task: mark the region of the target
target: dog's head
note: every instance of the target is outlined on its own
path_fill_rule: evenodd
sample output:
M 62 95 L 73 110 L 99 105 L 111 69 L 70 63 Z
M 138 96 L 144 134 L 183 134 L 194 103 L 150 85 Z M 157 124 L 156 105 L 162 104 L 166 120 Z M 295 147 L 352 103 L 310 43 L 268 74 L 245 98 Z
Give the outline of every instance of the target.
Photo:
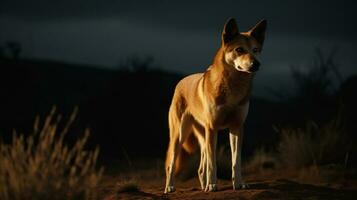
M 224 60 L 230 67 L 234 67 L 236 70 L 244 72 L 251 73 L 255 72 L 259 70 L 260 64 L 258 58 L 262 50 L 263 45 L 265 36 L 265 32 L 267 24 L 267 20 L 262 20 L 251 29 L 247 32 L 240 33 L 235 19 L 231 18 L 227 20 L 222 33 L 222 46 L 224 53 Z

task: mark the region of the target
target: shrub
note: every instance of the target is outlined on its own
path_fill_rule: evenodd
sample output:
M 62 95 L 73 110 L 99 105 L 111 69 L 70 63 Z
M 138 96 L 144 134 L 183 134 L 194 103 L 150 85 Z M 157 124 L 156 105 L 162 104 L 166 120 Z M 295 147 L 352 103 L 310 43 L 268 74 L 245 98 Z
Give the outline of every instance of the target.
M 282 162 L 285 166 L 295 168 L 304 167 L 314 165 L 321 165 L 335 163 L 343 163 L 345 155 L 348 153 L 348 147 L 340 117 L 339 114 L 336 118 L 327 123 L 320 126 L 313 122 L 307 122 L 304 128 L 288 128 L 276 129 L 281 136 L 281 140 L 278 146 L 278 151 Z
M 76 141 L 73 146 L 69 146 L 64 143 L 64 138 L 77 113 L 77 109 L 72 113 L 69 120 L 61 131 L 57 130 L 62 116 L 55 114 L 55 106 L 47 117 L 41 129 L 40 128 L 39 117 L 36 118 L 33 133 L 26 137 L 20 134 L 19 135 L 14 132 L 11 144 L 0 143 L 0 199 L 6 200 L 21 199 L 96 199 L 96 188 L 101 178 L 103 171 L 102 167 L 99 171 L 96 167 L 96 163 L 99 152 L 99 147 L 93 151 L 85 149 L 85 145 L 89 135 L 89 130 L 85 130 L 84 136 Z

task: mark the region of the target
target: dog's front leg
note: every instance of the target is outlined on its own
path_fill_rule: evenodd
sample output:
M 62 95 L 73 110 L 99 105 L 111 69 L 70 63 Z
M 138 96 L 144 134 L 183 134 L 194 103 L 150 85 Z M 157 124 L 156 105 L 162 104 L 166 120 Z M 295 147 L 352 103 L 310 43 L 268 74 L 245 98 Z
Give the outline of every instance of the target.
M 204 190 L 205 190 L 206 186 L 206 179 L 207 177 L 206 172 L 207 174 L 206 165 L 207 160 L 206 157 L 206 152 L 204 144 L 202 145 L 201 146 L 201 158 L 199 167 L 198 172 L 199 180 L 201 185 L 201 189 Z
M 247 188 L 249 186 L 248 185 L 243 183 L 242 179 L 241 170 L 242 166 L 241 161 L 241 153 L 243 137 L 243 128 L 238 129 L 234 130 L 230 130 L 230 142 L 232 158 L 232 180 L 233 188 L 234 190 Z
M 206 167 L 207 171 L 206 176 L 207 174 L 207 179 L 205 191 L 216 191 L 217 189 L 217 185 L 216 187 L 217 182 L 216 167 L 216 152 L 217 136 L 216 132 L 212 129 L 210 128 L 206 128 L 205 131 L 206 153 L 207 165 Z

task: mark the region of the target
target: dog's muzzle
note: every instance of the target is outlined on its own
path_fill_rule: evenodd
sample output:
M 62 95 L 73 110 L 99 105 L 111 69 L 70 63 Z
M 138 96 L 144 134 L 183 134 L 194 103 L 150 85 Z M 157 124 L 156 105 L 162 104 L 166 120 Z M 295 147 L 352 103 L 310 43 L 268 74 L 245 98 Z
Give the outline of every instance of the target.
M 254 60 L 251 65 L 250 69 L 249 70 L 250 72 L 254 72 L 258 71 L 260 66 L 260 62 L 256 60 Z

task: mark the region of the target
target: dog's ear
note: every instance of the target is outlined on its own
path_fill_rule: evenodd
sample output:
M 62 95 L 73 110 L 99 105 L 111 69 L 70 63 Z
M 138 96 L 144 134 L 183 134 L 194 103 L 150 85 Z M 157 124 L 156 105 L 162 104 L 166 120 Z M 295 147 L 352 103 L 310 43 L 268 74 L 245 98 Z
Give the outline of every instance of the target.
M 224 26 L 224 28 L 222 34 L 222 43 L 224 44 L 228 43 L 236 38 L 239 34 L 239 32 L 237 24 L 235 19 L 233 18 L 229 18 L 226 22 Z
M 264 42 L 266 29 L 267 25 L 267 21 L 264 19 L 262 20 L 258 23 L 251 29 L 250 30 L 248 33 L 253 37 L 254 37 L 262 46 Z

